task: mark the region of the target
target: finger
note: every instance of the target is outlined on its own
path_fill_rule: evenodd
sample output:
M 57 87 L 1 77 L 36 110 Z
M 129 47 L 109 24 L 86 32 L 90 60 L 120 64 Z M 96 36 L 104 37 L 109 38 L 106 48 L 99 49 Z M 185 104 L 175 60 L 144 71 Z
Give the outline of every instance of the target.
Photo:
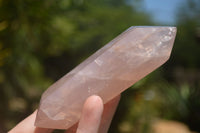
M 93 95 L 95 96 L 90 96 L 86 101 L 84 105 L 80 121 L 79 122 L 77 130 L 77 133 L 97 133 L 99 128 L 100 123 L 103 111 L 103 104 L 102 99 L 98 96 L 97 96 Z
M 35 111 L 35 112 L 21 122 L 17 125 L 11 130 L 7 133 L 51 133 L 52 131 L 53 130 L 42 128 L 38 128 L 34 126 L 34 123 L 36 116 L 37 111 Z
M 111 123 L 113 116 L 115 112 L 120 99 L 120 96 L 122 95 L 119 95 L 117 96 L 104 105 L 104 109 L 101 122 L 99 129 L 99 132 L 97 133 L 107 133 Z M 65 132 L 66 133 L 75 133 L 78 126 L 78 123 L 74 125 Z
M 104 105 L 104 109 L 101 122 L 99 129 L 99 132 L 97 133 L 107 133 L 109 128 L 114 114 L 116 110 L 118 104 L 120 100 L 120 95 L 118 95 L 118 96 L 114 98 Z

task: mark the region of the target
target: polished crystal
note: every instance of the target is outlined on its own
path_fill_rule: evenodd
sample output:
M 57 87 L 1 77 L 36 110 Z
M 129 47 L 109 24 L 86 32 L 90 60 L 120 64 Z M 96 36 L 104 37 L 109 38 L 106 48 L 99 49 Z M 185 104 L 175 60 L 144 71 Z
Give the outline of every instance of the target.
M 167 61 L 170 55 L 174 41 L 176 33 L 176 28 L 174 27 L 142 26 L 140 27 L 131 27 L 124 32 L 106 45 L 91 56 L 47 89 L 43 94 L 40 103 L 35 124 L 36 126 L 45 128 L 66 129 L 77 123 L 80 117 L 83 104 L 87 97 L 94 95 L 98 95 L 102 98 L 104 103 L 108 102 L 110 100 L 131 86 L 136 82 L 154 70 Z

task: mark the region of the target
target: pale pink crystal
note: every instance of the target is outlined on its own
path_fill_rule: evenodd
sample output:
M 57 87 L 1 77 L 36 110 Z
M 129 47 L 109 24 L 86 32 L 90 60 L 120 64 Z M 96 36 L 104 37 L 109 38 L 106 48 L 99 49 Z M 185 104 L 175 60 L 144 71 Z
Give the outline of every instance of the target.
M 174 41 L 176 33 L 176 27 L 161 27 L 151 26 L 143 27 L 131 27 L 106 45 L 91 56 L 82 63 L 51 86 L 43 94 L 40 103 L 35 124 L 36 126 L 46 128 L 62 129 L 66 129 L 70 127 L 78 121 L 80 117 L 83 104 L 87 97 L 94 94 L 98 95 L 102 98 L 104 103 L 108 102 L 110 100 L 123 91 L 148 74 L 167 61 L 170 55 Z

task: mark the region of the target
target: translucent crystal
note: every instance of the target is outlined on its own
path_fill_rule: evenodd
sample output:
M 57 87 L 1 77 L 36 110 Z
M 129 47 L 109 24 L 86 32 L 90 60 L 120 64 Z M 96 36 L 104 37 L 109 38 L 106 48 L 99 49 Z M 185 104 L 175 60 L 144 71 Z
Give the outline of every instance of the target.
M 98 95 L 102 98 L 104 103 L 106 103 L 117 95 L 125 90 L 142 78 L 154 70 L 167 61 L 170 55 L 174 41 L 176 33 L 176 27 L 163 27 L 151 26 L 145 27 L 131 27 L 124 32 L 106 45 L 91 56 L 55 83 L 46 90 L 43 94 L 40 103 L 35 124 L 36 126 L 45 128 L 66 129 L 70 127 L 78 121 L 80 117 L 83 104 L 87 97 L 94 94 Z

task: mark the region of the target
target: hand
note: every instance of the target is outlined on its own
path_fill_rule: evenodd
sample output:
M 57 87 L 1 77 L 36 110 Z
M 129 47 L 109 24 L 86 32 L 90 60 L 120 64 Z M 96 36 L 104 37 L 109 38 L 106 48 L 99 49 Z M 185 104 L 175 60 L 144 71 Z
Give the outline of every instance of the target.
M 81 117 L 79 123 L 76 124 L 70 128 L 66 130 L 66 133 L 107 133 L 108 130 L 113 116 L 119 101 L 120 97 L 119 95 L 104 105 L 103 104 L 102 99 L 98 96 L 93 95 L 88 98 L 84 104 Z M 17 125 L 17 126 L 12 129 L 9 133 L 50 133 L 54 130 L 50 129 L 40 128 L 34 126 L 34 123 L 36 116 L 37 111 L 36 111 L 28 117 Z

